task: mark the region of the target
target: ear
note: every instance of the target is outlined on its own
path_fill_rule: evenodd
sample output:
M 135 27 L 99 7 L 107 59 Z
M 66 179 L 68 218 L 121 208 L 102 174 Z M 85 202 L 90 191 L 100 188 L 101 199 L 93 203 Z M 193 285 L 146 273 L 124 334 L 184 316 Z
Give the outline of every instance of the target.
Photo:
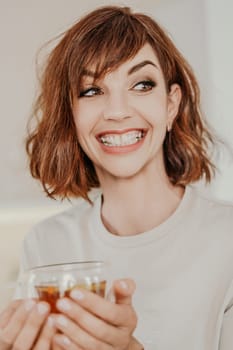
M 177 84 L 173 84 L 172 86 L 171 84 L 170 90 L 168 96 L 168 113 L 167 118 L 168 116 L 167 123 L 168 131 L 170 131 L 172 124 L 177 115 L 179 109 L 180 103 L 182 96 L 182 94 L 180 86 Z

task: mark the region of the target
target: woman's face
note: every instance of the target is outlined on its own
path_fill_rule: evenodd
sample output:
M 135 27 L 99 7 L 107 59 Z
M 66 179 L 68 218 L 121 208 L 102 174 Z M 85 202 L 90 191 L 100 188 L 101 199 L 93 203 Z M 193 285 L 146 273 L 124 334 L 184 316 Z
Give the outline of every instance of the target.
M 80 96 L 75 97 L 73 101 L 73 112 L 79 143 L 84 151 L 94 164 L 98 176 L 100 180 L 109 175 L 122 178 L 131 177 L 144 171 L 149 165 L 156 171 L 164 167 L 163 152 L 163 144 L 166 133 L 167 126 L 172 123 L 177 113 L 181 96 L 179 85 L 173 85 L 167 93 L 163 74 L 156 55 L 150 45 L 146 44 L 143 48 L 139 50 L 135 57 L 124 63 L 115 70 L 106 74 L 102 79 L 94 82 L 92 71 L 88 72 L 83 78 Z

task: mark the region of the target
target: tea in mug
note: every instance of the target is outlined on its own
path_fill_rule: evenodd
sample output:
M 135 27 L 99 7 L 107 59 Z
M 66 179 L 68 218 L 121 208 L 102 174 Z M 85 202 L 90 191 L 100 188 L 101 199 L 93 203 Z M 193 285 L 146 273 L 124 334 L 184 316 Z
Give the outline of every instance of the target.
M 102 281 L 98 282 L 92 282 L 90 285 L 78 284 L 66 290 L 62 293 L 61 292 L 58 286 L 54 285 L 39 285 L 35 287 L 40 301 L 44 301 L 49 303 L 51 308 L 51 312 L 54 313 L 58 313 L 58 311 L 56 307 L 56 303 L 59 298 L 64 297 L 69 297 L 71 292 L 74 288 L 78 287 L 90 290 L 92 292 L 102 297 L 105 297 L 106 281 Z

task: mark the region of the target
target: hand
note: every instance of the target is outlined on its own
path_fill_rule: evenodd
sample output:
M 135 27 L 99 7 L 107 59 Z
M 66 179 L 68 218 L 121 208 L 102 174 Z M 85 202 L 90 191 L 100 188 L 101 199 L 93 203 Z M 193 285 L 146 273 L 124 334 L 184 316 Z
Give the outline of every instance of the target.
M 59 344 L 63 349 L 76 350 L 132 350 L 143 349 L 135 346 L 138 342 L 133 341 L 132 335 L 137 323 L 137 319 L 136 314 L 132 306 L 132 296 L 136 286 L 132 280 L 128 280 L 115 281 L 113 287 L 116 298 L 116 305 L 91 292 L 80 288 L 74 289 L 71 293 L 71 298 L 66 298 L 60 299 L 57 303 L 57 307 L 63 314 L 57 315 L 53 315 L 56 326 L 62 334 L 56 334 L 54 337 L 54 344 Z
M 55 333 L 55 329 L 52 324 L 51 320 L 47 319 L 50 309 L 49 305 L 43 301 L 38 303 L 34 300 L 28 299 L 30 300 L 14 300 L 0 315 L 0 350 L 49 350 L 51 347 L 52 338 Z

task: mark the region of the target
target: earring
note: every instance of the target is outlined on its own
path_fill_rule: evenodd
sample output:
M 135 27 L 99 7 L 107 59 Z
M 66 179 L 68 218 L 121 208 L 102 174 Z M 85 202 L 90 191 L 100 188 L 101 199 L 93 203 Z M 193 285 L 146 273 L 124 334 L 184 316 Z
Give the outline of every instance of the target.
M 167 132 L 170 132 L 172 128 L 172 123 L 169 121 L 167 124 Z

